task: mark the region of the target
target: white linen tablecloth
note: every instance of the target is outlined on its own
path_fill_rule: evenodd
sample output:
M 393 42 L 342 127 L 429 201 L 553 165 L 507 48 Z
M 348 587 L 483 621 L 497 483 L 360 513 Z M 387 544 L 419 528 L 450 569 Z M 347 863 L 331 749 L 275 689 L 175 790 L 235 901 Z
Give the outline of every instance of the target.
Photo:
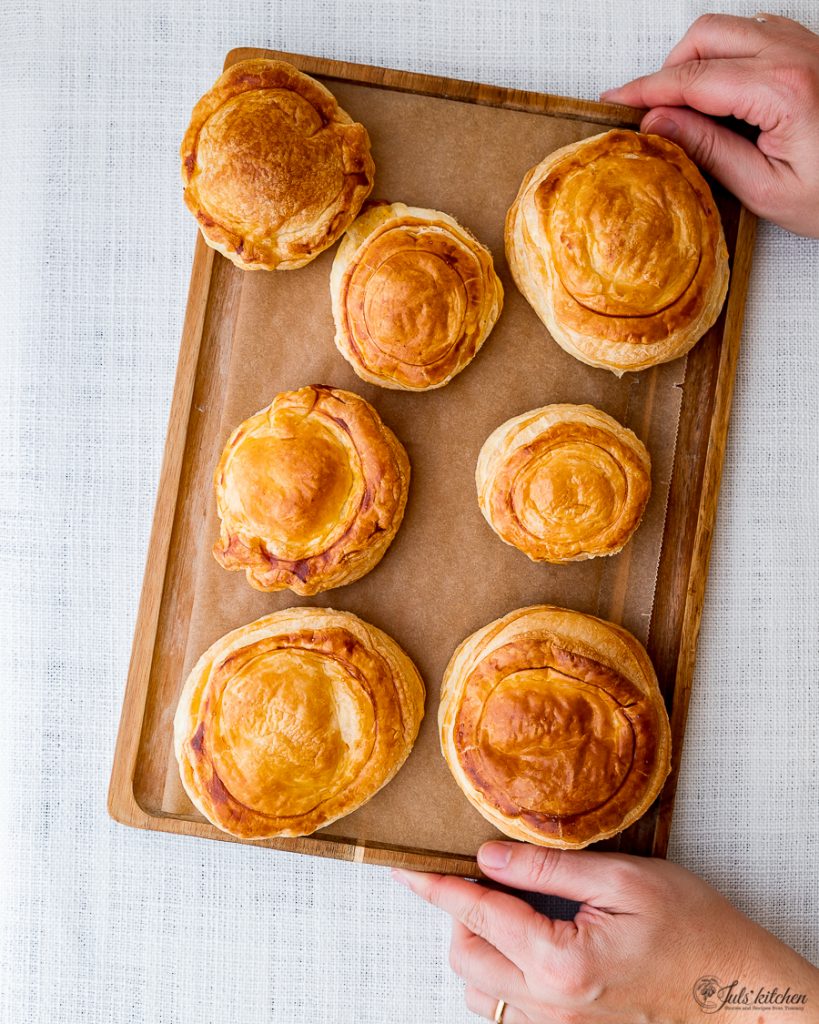
M 466 1022 L 472 1019 L 446 962 L 447 924 L 377 869 L 126 829 L 107 819 L 105 800 L 169 407 L 195 231 L 181 200 L 176 149 L 193 103 L 216 77 L 228 48 L 257 45 L 583 97 L 657 66 L 705 2 L 566 0 L 235 2 L 5 0 L 0 11 L 0 77 L 3 366 L 2 546 L 0 768 L 0 1020 L 5 1024 L 131 1024 Z M 760 226 L 671 852 L 673 858 L 703 874 L 744 910 L 815 961 L 819 958 L 819 639 L 819 243 Z M 775 7 L 819 30 L 819 6 L 810 0 Z M 721 8 L 753 15 L 754 0 Z

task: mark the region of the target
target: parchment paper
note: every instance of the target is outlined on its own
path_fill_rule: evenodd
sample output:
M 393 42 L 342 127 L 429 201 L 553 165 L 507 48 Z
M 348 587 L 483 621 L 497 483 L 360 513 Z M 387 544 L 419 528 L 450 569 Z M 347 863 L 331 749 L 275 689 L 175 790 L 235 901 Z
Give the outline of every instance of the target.
M 236 424 L 269 403 L 278 391 L 318 382 L 354 390 L 372 403 L 406 446 L 413 468 L 405 522 L 380 565 L 358 582 L 305 600 L 288 591 L 267 595 L 251 589 L 242 574 L 221 570 L 209 552 L 219 530 L 211 499 L 194 571 L 198 577 L 184 673 L 208 645 L 227 631 L 276 609 L 302 604 L 350 610 L 392 635 L 415 661 L 427 685 L 427 712 L 417 744 L 400 774 L 366 806 L 324 830 L 331 836 L 472 856 L 482 841 L 498 833 L 469 805 L 452 779 L 439 750 L 437 735 L 438 692 L 444 668 L 455 647 L 470 632 L 517 607 L 544 602 L 565 605 L 620 622 L 645 642 L 651 613 L 675 443 L 685 360 L 619 379 L 607 371 L 587 367 L 559 349 L 512 282 L 503 252 L 503 220 L 526 171 L 553 149 L 602 130 L 599 125 L 331 81 L 327 83 L 347 111 L 370 131 L 377 174 L 373 198 L 441 209 L 455 216 L 491 248 L 505 291 L 504 309 L 494 330 L 475 361 L 444 389 L 418 394 L 390 391 L 361 382 L 334 348 L 328 281 L 335 247 L 298 272 L 245 272 L 233 345 L 220 446 Z M 499 540 L 483 520 L 477 502 L 473 473 L 480 447 L 491 431 L 510 416 L 553 402 L 592 403 L 632 428 L 647 443 L 653 462 L 653 494 L 640 531 L 620 555 L 563 566 L 536 564 Z M 192 810 L 179 781 L 170 734 L 163 811 L 190 814 Z

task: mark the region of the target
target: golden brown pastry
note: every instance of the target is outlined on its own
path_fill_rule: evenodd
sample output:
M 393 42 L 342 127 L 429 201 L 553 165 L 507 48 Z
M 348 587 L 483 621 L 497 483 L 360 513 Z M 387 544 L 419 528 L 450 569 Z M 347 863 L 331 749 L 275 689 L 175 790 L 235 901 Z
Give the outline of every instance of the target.
M 244 839 L 306 835 L 363 805 L 397 773 L 413 746 L 424 711 L 424 684 L 412 661 L 390 637 L 350 613 L 317 608 L 287 608 L 224 635 L 201 656 L 185 683 L 174 720 L 175 751 L 184 788 L 199 811 L 216 827 Z
M 221 531 L 212 553 L 223 568 L 245 571 L 249 583 L 261 591 L 289 589 L 301 595 L 310 595 L 355 581 L 378 564 L 400 526 L 408 494 L 410 463 L 402 445 L 368 402 L 351 392 L 315 385 L 277 395 L 272 404 L 237 426 L 228 442 L 213 476 Z
M 657 797 L 670 768 L 670 726 L 653 668 L 643 646 L 622 627 L 575 611 L 544 605 L 517 610 L 475 632 L 457 648 L 445 672 L 438 716 L 442 750 L 450 770 L 468 799 L 486 819 L 508 836 L 545 846 L 579 848 L 614 835 L 636 821 Z
M 196 217 L 206 242 L 244 269 L 293 269 L 305 265 L 336 240 L 355 217 L 372 187 L 374 172 L 367 130 L 341 109 L 332 94 L 317 81 L 284 61 L 256 58 L 231 65 L 196 105 L 181 147 L 185 203 Z
M 392 389 L 425 390 L 444 386 L 471 361 L 493 328 L 502 307 L 503 288 L 494 270 L 491 253 L 452 217 L 444 213 L 395 203 L 372 206 L 351 225 L 336 254 L 331 275 L 331 292 L 337 347 L 362 380 Z
M 719 215 L 708 185 L 682 149 L 662 137 L 615 129 L 554 151 L 527 174 L 506 219 L 505 241 L 507 257 L 515 281 L 553 337 L 569 353 L 589 365 L 610 369 L 618 375 L 672 360 L 686 353 L 718 318 L 728 287 L 728 257 Z
M 498 427 L 484 443 L 477 462 L 476 479 L 480 509 L 489 524 L 502 540 L 524 552 L 534 561 L 567 562 L 618 553 L 628 541 L 641 521 L 651 491 L 650 456 L 635 434 L 595 407 L 562 404 L 543 407 L 513 418 Z

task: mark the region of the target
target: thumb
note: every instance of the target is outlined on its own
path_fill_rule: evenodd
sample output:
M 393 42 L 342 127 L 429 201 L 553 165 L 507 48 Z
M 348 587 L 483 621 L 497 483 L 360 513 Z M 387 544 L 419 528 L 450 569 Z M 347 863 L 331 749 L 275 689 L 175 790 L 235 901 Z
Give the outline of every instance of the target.
M 651 871 L 650 862 L 640 858 L 614 853 L 546 848 L 524 843 L 492 841 L 483 845 L 478 852 L 478 862 L 483 872 L 492 879 L 511 888 L 552 895 L 609 910 L 627 910 L 632 908 L 640 891 L 642 881 Z
M 776 174 L 771 164 L 754 143 L 697 111 L 678 107 L 659 107 L 651 110 L 643 119 L 641 126 L 643 132 L 664 136 L 682 147 L 695 163 L 719 181 L 753 212 L 763 216 L 768 215 L 767 204 L 778 183 Z

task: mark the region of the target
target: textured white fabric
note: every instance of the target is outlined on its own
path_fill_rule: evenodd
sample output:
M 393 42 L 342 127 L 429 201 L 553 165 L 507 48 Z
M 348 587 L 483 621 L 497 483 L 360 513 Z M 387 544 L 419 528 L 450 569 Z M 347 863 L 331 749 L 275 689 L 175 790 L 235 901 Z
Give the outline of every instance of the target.
M 253 44 L 586 97 L 655 66 L 705 3 L 612 0 L 562 0 L 237 2 L 4 0 L 0 17 L 4 56 L 0 71 L 0 202 L 4 388 L 0 469 L 2 712 L 0 716 L 0 1021 L 4 1024 L 301 1022 L 467 1022 L 461 985 L 447 969 L 445 919 L 392 884 L 383 870 L 128 830 L 107 820 L 105 796 L 158 474 L 194 240 L 194 225 L 181 203 L 176 150 L 190 108 L 234 45 Z M 812 958 L 819 959 L 819 723 L 819 465 L 816 460 L 819 425 L 819 246 L 765 225 L 760 230 L 674 831 L 672 857 L 701 872 L 749 913 Z M 819 29 L 819 13 L 813 0 L 794 0 L 777 8 Z M 721 8 L 753 14 L 754 0 Z

